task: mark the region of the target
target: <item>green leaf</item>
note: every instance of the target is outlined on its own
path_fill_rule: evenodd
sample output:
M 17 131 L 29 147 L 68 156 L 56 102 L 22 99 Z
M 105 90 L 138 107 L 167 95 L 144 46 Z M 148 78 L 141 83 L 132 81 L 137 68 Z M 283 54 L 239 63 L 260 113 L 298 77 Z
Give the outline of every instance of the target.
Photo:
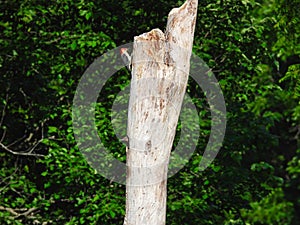
M 71 50 L 76 50 L 77 48 L 77 42 L 75 41 L 73 41 L 70 46 Z

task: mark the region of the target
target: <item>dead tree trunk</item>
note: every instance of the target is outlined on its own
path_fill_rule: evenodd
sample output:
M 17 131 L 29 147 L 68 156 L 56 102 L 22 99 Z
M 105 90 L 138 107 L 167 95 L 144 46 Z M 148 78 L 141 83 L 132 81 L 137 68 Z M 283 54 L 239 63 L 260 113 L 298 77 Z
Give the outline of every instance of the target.
M 179 8 L 173 9 L 169 15 L 165 34 L 158 28 L 134 38 L 134 42 L 132 64 L 132 75 L 130 95 L 128 115 L 128 123 L 127 134 L 129 141 L 127 153 L 126 205 L 126 216 L 123 225 L 165 225 L 166 215 L 166 202 L 167 172 L 170 153 L 176 130 L 177 123 L 188 79 L 197 10 L 197 0 L 188 0 Z

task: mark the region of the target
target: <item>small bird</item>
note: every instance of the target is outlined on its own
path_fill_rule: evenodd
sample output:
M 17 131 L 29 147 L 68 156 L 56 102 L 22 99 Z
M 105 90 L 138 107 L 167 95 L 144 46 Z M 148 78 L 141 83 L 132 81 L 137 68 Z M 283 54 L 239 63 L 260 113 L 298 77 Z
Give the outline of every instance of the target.
M 120 140 L 122 143 L 126 145 L 126 152 L 128 152 L 129 146 L 129 138 L 127 135 L 121 139 Z
M 126 136 L 120 139 L 120 141 L 126 145 L 127 147 L 129 144 L 129 139 L 127 135 Z
M 131 57 L 128 52 L 128 48 L 121 48 L 120 50 L 120 54 L 122 59 L 124 63 L 130 72 L 131 70 Z

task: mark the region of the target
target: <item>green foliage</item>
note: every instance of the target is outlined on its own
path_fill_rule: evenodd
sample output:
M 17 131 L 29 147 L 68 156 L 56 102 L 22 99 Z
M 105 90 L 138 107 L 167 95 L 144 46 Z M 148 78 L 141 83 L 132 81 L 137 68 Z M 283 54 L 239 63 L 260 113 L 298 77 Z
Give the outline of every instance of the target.
M 251 209 L 247 210 L 243 210 L 243 215 L 247 220 L 249 224 L 259 224 L 264 225 L 262 224 L 271 225 L 287 225 L 291 224 L 292 219 L 294 212 L 293 206 L 291 202 L 287 202 L 284 198 L 284 194 L 282 188 L 276 188 L 278 189 L 273 189 L 271 193 L 260 201 L 258 202 L 252 202 L 250 205 Z
M 132 41 L 133 37 L 157 27 L 164 29 L 169 10 L 180 5 L 183 1 L 91 1 L 87 0 L 73 1 L 68 0 L 54 1 L 12 1 L 4 1 L 0 6 L 0 91 L 0 224 L 26 225 L 35 224 L 122 224 L 125 212 L 125 187 L 108 181 L 91 168 L 76 146 L 72 125 L 72 100 L 78 83 L 86 68 L 101 54 L 121 44 Z M 224 94 L 227 106 L 227 130 L 222 149 L 213 164 L 203 172 L 199 172 L 199 165 L 209 137 L 211 120 L 205 94 L 190 80 L 187 92 L 195 104 L 199 115 L 200 135 L 196 151 L 185 167 L 168 181 L 168 201 L 167 224 L 227 224 L 278 224 L 295 225 L 300 223 L 299 213 L 300 143 L 299 139 L 300 109 L 300 91 L 299 62 L 287 66 L 289 59 L 300 55 L 299 2 L 279 0 L 200 1 L 193 51 L 206 62 L 218 79 Z M 95 114 L 96 124 L 100 138 L 109 151 L 120 161 L 125 161 L 125 146 L 118 141 L 117 135 L 125 135 L 126 126 L 111 108 L 116 101 L 126 105 L 126 98 L 117 94 L 129 84 L 129 74 L 122 70 L 108 81 L 99 96 Z M 180 120 L 174 145 L 178 143 L 182 124 Z M 195 118 L 186 118 L 191 125 Z M 122 133 L 116 133 L 114 125 Z

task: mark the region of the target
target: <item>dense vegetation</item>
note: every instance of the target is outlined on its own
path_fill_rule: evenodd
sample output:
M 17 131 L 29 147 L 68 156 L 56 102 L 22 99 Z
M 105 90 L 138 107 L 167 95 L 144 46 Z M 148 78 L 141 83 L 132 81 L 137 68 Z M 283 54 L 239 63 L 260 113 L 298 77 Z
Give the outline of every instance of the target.
M 134 36 L 156 28 L 164 29 L 169 11 L 174 7 L 181 5 L 183 1 L 118 1 L 112 0 L 92 1 L 86 0 L 34 1 L 21 1 L 11 0 L 0 3 L 0 157 L 0 224 L 71 224 L 122 224 L 125 210 L 125 187 L 107 180 L 95 172 L 88 164 L 77 148 L 72 127 L 72 102 L 77 85 L 86 68 L 99 56 L 110 49 L 133 40 Z M 300 33 L 299 0 L 225 0 L 200 0 L 193 52 L 203 59 L 213 71 L 219 81 L 225 97 L 227 109 L 227 130 L 222 149 L 213 164 L 203 172 L 199 172 L 198 166 L 210 132 L 210 117 L 202 90 L 190 80 L 188 92 L 199 109 L 201 132 L 196 151 L 185 168 L 168 180 L 168 201 L 167 224 L 206 225 L 211 224 L 300 225 Z M 124 146 L 118 141 L 110 124 L 110 108 L 118 92 L 130 83 L 128 72 L 124 70 L 118 72 L 101 93 L 98 110 L 102 114 L 97 117 L 99 134 L 106 145 L 117 158 L 124 160 Z

